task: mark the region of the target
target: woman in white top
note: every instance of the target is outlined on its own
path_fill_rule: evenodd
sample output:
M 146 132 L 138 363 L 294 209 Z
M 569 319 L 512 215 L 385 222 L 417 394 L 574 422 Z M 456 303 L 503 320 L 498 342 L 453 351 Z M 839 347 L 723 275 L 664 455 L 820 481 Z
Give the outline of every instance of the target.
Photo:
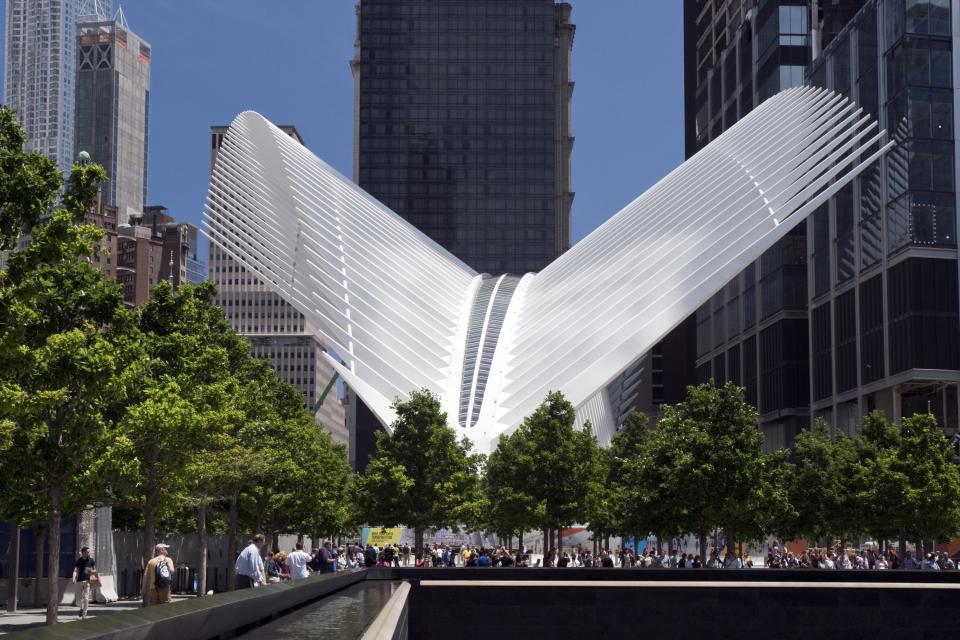
M 889 566 L 883 554 L 879 554 L 876 559 L 874 566 L 874 569 L 879 570 L 885 570 L 889 568 Z

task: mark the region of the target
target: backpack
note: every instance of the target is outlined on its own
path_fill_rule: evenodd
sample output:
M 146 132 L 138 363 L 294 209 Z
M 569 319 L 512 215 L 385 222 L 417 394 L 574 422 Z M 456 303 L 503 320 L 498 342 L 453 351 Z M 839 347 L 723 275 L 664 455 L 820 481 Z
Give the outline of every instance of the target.
M 169 588 L 172 584 L 172 576 L 165 556 L 162 561 L 157 563 L 155 570 L 155 586 L 159 589 Z

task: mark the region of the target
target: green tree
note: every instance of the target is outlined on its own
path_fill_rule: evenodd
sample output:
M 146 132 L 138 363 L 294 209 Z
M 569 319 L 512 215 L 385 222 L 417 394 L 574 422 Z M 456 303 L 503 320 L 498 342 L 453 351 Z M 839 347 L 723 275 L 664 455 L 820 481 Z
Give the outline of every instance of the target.
M 883 441 L 869 441 L 878 451 L 876 460 L 866 460 L 862 473 L 864 488 L 861 496 L 867 504 L 887 518 L 891 527 L 899 530 L 903 537 L 916 541 L 919 549 L 927 540 L 946 540 L 960 531 L 960 472 L 953 460 L 953 453 L 941 429 L 932 414 L 916 414 L 901 421 L 900 438 L 891 444 L 890 431 L 877 423 L 871 437 L 882 436 Z
M 378 433 L 376 450 L 360 482 L 360 510 L 366 522 L 386 526 L 407 525 L 415 529 L 415 549 L 422 552 L 423 536 L 425 528 L 455 527 L 464 521 L 463 515 L 479 488 L 478 473 L 482 457 L 470 454 L 471 444 L 466 438 L 458 440 L 454 431 L 447 424 L 447 417 L 437 396 L 425 389 L 413 391 L 407 401 L 397 400 L 393 405 L 397 418 L 391 426 L 392 434 Z
M 62 186 L 62 177 L 55 163 L 37 154 L 23 152 L 25 134 L 18 124 L 13 110 L 5 107 L 0 107 L 0 250 L 13 250 L 21 233 L 29 232 L 50 209 L 56 201 Z
M 652 530 L 643 513 L 643 500 L 639 498 L 636 488 L 642 490 L 644 486 L 631 484 L 628 469 L 639 463 L 643 457 L 645 447 L 651 435 L 648 417 L 641 412 L 631 411 L 621 427 L 611 440 L 611 445 L 602 455 L 606 460 L 606 478 L 602 484 L 594 488 L 604 496 L 596 501 L 602 505 L 604 500 L 610 506 L 600 512 L 608 514 L 604 532 L 632 536 L 638 539 Z
M 642 448 L 643 454 L 628 467 L 628 475 L 640 493 L 637 497 L 643 515 L 658 534 L 674 535 L 687 531 L 697 533 L 702 550 L 706 550 L 706 532 L 718 527 L 724 528 L 731 542 L 759 538 L 791 509 L 783 482 L 785 453 L 763 454 L 756 409 L 743 401 L 743 389 L 731 383 L 718 387 L 709 383 L 689 388 L 684 402 L 665 408 L 663 417 Z
M 611 471 L 616 461 L 611 448 L 597 448 L 594 474 L 588 478 L 584 492 L 584 509 L 586 521 L 596 545 L 608 535 L 624 532 L 624 528 L 620 517 L 626 505 L 622 502 L 623 492 L 620 483 L 621 478 L 616 478 Z
M 0 476 L 5 487 L 16 486 L 21 510 L 28 495 L 29 512 L 45 511 L 50 570 L 47 581 L 47 624 L 57 622 L 61 514 L 75 512 L 109 493 L 109 482 L 128 462 L 126 444 L 115 423 L 133 383 L 139 355 L 132 319 L 122 304 L 121 290 L 85 259 L 103 233 L 82 223 L 88 202 L 92 202 L 105 173 L 98 165 L 74 165 L 67 189 L 56 207 L 61 182 L 53 162 L 22 151 L 23 135 L 9 110 L 0 108 L 0 219 L 0 245 L 10 248 L 21 231 L 33 234 L 28 249 L 9 255 L 7 271 L 0 273 L 0 419 L 7 448 L 0 461 Z M 37 221 L 53 206 L 48 220 L 40 226 Z
M 515 533 L 522 542 L 523 531 L 532 529 L 536 524 L 533 518 L 534 506 L 534 498 L 528 491 L 528 474 L 534 465 L 529 451 L 517 433 L 501 435 L 495 450 L 488 457 L 484 471 L 484 487 L 489 503 L 485 512 L 487 528 L 500 535 L 509 537 Z
M 159 514 L 182 507 L 190 492 L 187 468 L 206 446 L 224 443 L 208 433 L 208 429 L 221 430 L 231 393 L 237 390 L 235 373 L 250 356 L 248 344 L 229 327 L 219 307 L 214 304 L 215 288 L 207 282 L 198 286 L 183 286 L 174 291 L 168 282 L 160 282 L 151 292 L 150 299 L 137 314 L 148 365 L 143 373 L 139 396 L 130 405 L 123 420 L 123 426 L 132 445 L 136 469 L 128 484 L 125 498 L 142 511 L 144 522 L 142 557 L 145 564 L 153 555 Z
M 691 421 L 679 419 L 674 406 L 667 406 L 657 427 L 644 436 L 637 431 L 635 445 L 626 450 L 630 453 L 617 461 L 620 469 L 618 508 L 622 514 L 622 527 L 635 534 L 653 532 L 659 541 L 677 536 L 684 531 L 684 526 L 690 519 L 688 506 L 684 503 L 687 479 L 685 475 L 695 464 L 690 444 L 695 438 L 703 437 L 703 433 L 697 431 Z M 702 533 L 702 540 L 711 524 L 705 519 L 700 523 L 696 523 L 688 529 Z
M 796 436 L 793 453 L 794 469 L 788 480 L 788 490 L 795 517 L 781 521 L 780 533 L 787 537 L 800 535 L 814 541 L 826 537 L 838 537 L 841 541 L 852 539 L 862 531 L 864 523 L 857 476 L 859 457 L 857 442 L 840 431 L 832 438 L 827 423 L 818 419 L 812 430 L 804 430 Z
M 533 522 L 544 531 L 546 546 L 554 548 L 554 534 L 559 534 L 561 529 L 586 518 L 586 502 L 584 494 L 589 476 L 593 472 L 596 443 L 588 425 L 580 436 L 575 429 L 575 408 L 560 392 L 550 392 L 534 412 L 525 418 L 515 432 L 516 446 L 523 452 L 518 456 L 523 465 L 521 480 L 526 488 L 520 489 L 532 498 Z

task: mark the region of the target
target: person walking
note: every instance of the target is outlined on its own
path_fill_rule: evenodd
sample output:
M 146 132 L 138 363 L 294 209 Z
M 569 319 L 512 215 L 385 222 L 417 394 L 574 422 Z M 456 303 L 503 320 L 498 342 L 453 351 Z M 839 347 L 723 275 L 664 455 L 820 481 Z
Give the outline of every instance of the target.
M 80 551 L 80 556 L 75 562 L 72 574 L 71 581 L 75 586 L 75 604 L 79 607 L 78 616 L 82 619 L 86 617 L 88 609 L 91 587 L 90 579 L 97 576 L 95 559 L 90 554 L 88 547 L 82 547 Z
M 298 542 L 295 546 L 295 550 L 286 557 L 286 566 L 290 569 L 290 573 L 293 580 L 303 579 L 309 577 L 309 572 L 308 565 L 311 559 L 310 554 L 304 551 L 303 544 Z
M 148 562 L 143 574 L 142 593 L 144 607 L 171 602 L 171 595 L 173 579 L 175 569 L 173 560 L 168 555 L 168 545 L 160 543 L 155 546 L 154 557 Z
M 248 546 L 244 548 L 238 557 L 235 564 L 235 581 L 237 589 L 252 588 L 265 584 L 264 564 L 261 555 L 261 550 L 265 543 L 265 537 L 261 534 L 257 534 L 252 537 Z

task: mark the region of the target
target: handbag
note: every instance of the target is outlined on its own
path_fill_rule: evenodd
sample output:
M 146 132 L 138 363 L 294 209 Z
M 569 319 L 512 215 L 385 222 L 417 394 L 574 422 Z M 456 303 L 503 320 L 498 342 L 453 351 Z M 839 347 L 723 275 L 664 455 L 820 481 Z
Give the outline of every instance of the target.
M 99 589 L 101 586 L 101 581 L 97 573 L 92 573 L 89 577 L 89 583 L 91 589 Z

